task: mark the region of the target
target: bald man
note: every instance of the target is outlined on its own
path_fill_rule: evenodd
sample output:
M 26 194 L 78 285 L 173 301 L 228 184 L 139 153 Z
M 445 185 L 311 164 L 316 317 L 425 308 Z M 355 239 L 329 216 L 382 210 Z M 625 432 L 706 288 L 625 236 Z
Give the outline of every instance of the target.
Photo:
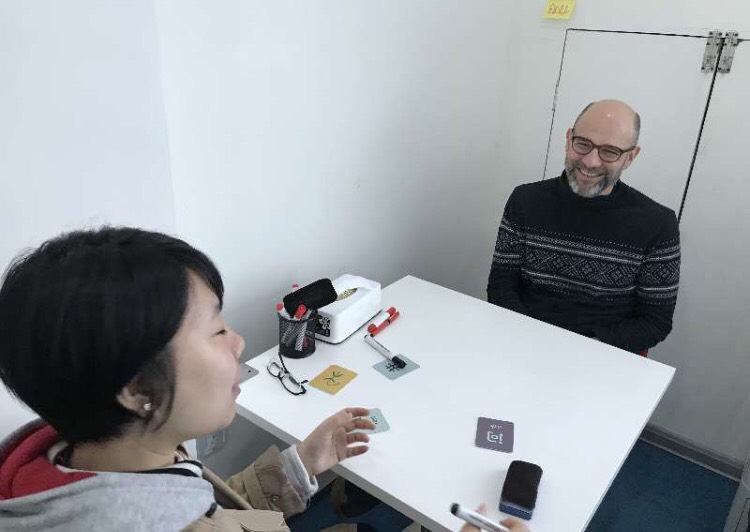
M 487 289 L 489 302 L 641 355 L 669 335 L 678 291 L 680 256 L 678 223 L 674 211 L 657 203 L 619 180 L 622 172 L 631 166 L 639 152 L 640 116 L 625 103 L 613 99 L 589 103 L 566 134 L 565 170 L 559 178 L 517 186 L 508 200 L 499 229 Z

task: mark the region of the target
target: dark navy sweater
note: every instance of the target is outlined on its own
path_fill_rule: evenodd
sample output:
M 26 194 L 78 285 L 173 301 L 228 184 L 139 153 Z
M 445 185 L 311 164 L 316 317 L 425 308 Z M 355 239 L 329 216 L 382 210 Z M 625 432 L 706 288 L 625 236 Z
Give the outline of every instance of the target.
M 622 182 L 616 184 L 610 195 L 586 199 L 571 191 L 564 173 L 559 178 L 521 185 L 514 190 L 507 203 L 498 233 L 487 289 L 488 301 L 501 306 L 633 352 L 642 352 L 663 340 L 671 330 L 679 279 L 680 256 L 678 223 L 675 213 Z

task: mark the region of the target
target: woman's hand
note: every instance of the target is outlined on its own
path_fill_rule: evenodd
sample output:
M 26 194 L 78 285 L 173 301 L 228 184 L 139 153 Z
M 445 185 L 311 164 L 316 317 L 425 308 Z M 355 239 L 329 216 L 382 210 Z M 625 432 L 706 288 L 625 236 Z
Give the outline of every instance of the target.
M 508 528 L 512 532 L 530 532 L 530 530 L 521 520 L 511 517 L 499 522 Z M 466 524 L 461 528 L 460 532 L 480 532 L 479 528 L 470 524 Z M 476 512 L 486 516 L 486 505 L 482 504 L 477 508 Z
M 370 448 L 366 445 L 351 445 L 357 442 L 366 443 L 371 439 L 367 434 L 360 432 L 351 432 L 357 429 L 374 429 L 375 425 L 368 419 L 360 417 L 369 415 L 369 409 L 356 407 L 342 410 L 322 422 L 307 438 L 298 445 L 297 451 L 308 473 L 313 476 L 323 472 L 345 459 L 365 453 Z

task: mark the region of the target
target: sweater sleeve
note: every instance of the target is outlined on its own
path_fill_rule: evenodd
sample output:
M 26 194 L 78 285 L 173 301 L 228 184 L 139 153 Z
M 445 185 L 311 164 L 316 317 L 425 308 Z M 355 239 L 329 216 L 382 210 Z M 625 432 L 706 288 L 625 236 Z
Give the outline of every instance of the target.
M 312 497 L 318 490 L 319 486 L 316 478 L 309 475 L 298 453 L 296 444 L 281 452 L 281 459 L 284 472 L 302 501 L 307 505 Z
M 636 279 L 636 306 L 634 316 L 619 323 L 611 325 L 594 327 L 595 336 L 604 342 L 635 353 L 639 353 L 652 347 L 666 338 L 672 328 L 672 321 L 677 298 L 680 268 L 680 248 L 678 223 L 675 215 L 672 211 L 669 220 L 652 247 L 648 250 Z
M 494 304 L 522 314 L 528 314 L 528 310 L 520 298 L 521 270 L 525 244 L 521 213 L 519 213 L 516 188 L 509 198 L 499 227 L 488 282 L 487 291 L 488 301 Z

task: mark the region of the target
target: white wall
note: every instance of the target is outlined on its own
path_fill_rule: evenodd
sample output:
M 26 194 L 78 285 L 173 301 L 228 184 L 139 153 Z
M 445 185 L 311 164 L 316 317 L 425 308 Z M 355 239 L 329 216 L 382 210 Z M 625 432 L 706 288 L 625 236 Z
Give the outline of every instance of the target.
M 174 214 L 157 47 L 154 9 L 151 1 L 47 0 L 0 1 L 0 207 L 0 270 L 18 253 L 64 230 L 106 223 L 135 225 L 167 231 L 174 231 Z M 21 407 L 0 387 L 0 438 L 33 415 Z
M 498 188 L 504 130 L 501 86 L 505 71 L 499 55 L 507 32 L 501 4 L 495 0 L 466 1 L 387 1 L 341 0 L 321 2 L 263 1 L 157 1 L 178 231 L 217 260 L 227 283 L 227 316 L 248 339 L 248 353 L 256 354 L 276 343 L 277 329 L 272 305 L 294 283 L 351 271 L 387 284 L 410 273 L 483 297 L 496 228 L 485 219 L 498 219 L 502 201 Z

